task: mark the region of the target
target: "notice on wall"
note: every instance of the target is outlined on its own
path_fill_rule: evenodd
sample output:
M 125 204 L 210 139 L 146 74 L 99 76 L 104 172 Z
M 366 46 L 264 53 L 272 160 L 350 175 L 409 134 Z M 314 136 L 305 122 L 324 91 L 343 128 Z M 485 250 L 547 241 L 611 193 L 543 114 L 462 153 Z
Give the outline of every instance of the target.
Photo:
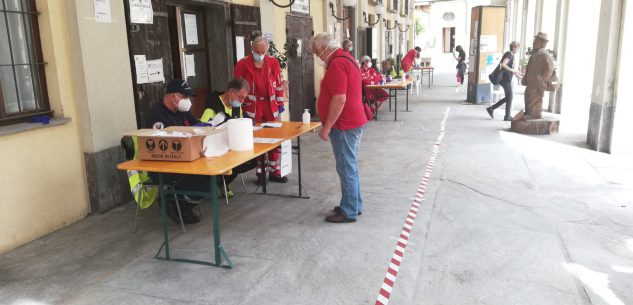
M 155 82 L 164 82 L 163 62 L 161 57 L 161 59 L 149 60 L 146 61 L 147 64 L 148 82 L 152 83 Z
M 243 58 L 245 57 L 244 42 L 244 37 L 240 36 L 236 36 L 235 38 L 236 52 L 236 56 L 238 61 Z
M 148 83 L 149 79 L 148 78 L 148 72 L 147 67 L 146 56 L 144 55 L 134 55 L 135 66 L 136 76 L 136 82 L 137 84 L 141 84 Z
M 94 7 L 95 21 L 105 23 L 110 23 L 112 22 L 110 6 L 110 0 L 94 0 Z
M 291 6 L 291 12 L 295 12 L 299 13 L 308 14 L 310 13 L 310 1 L 308 0 L 295 0 L 293 4 Z
M 267 39 L 267 41 L 272 42 L 273 40 L 273 34 L 269 33 L 265 33 L 264 32 L 263 37 Z
M 292 151 L 291 140 L 286 140 L 281 143 L 280 166 L 280 176 L 283 177 L 291 173 L 292 169 Z
M 131 23 L 148 24 L 153 24 L 153 11 L 152 7 L 151 0 L 129 0 L 130 10 L 130 19 Z
M 301 57 L 302 49 L 302 41 L 301 39 L 297 39 L 297 57 Z
M 480 52 L 497 52 L 497 35 L 481 35 L 480 38 L 480 42 L 479 46 L 480 48 Z
M 198 37 L 197 22 L 196 15 L 194 14 L 184 14 L 185 36 L 185 40 L 187 45 L 197 45 L 198 43 Z
M 194 76 L 196 75 L 195 66 L 195 62 L 194 55 L 192 54 L 185 54 L 184 57 L 185 67 L 186 77 Z

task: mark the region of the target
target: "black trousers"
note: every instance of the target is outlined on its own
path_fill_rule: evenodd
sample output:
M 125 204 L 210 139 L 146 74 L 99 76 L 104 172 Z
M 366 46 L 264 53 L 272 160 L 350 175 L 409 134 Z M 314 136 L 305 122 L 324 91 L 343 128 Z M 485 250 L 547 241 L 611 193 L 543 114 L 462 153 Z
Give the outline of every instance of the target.
M 500 84 L 502 87 L 504 91 L 505 95 L 506 96 L 491 107 L 493 110 L 496 109 L 505 103 L 506 105 L 505 117 L 510 117 L 512 105 L 513 93 L 512 89 L 512 85 L 513 84 L 511 82 L 503 83 Z

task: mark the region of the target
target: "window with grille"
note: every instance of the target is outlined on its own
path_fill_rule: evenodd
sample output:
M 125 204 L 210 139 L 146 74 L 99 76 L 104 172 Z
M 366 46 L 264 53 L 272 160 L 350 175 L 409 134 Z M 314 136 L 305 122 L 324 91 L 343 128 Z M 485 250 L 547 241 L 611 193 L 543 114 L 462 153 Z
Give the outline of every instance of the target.
M 37 20 L 38 14 L 35 7 L 35 0 L 0 0 L 0 126 L 28 120 L 32 116 L 51 113 L 46 90 L 43 61 Z

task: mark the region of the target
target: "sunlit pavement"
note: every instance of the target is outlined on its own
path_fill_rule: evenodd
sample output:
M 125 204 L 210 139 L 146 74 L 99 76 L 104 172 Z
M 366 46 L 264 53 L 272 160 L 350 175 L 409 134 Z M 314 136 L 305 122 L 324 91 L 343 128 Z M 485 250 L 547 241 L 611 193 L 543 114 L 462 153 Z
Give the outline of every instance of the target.
M 304 178 L 311 200 L 244 194 L 239 184 L 232 185 L 236 196 L 221 208 L 222 243 L 236 265 L 229 270 L 152 259 L 162 239 L 157 207 L 142 212 L 138 233 L 130 233 L 135 208 L 131 203 L 101 216 L 93 216 L 0 256 L 0 303 L 14 305 L 79 304 L 374 304 L 380 289 L 397 240 L 440 131 L 440 122 L 449 108 L 445 134 L 390 297 L 390 304 L 505 304 L 633 304 L 633 157 L 613 156 L 585 149 L 583 130 L 562 128 L 557 136 L 527 136 L 509 132 L 509 122 L 503 122 L 501 109 L 491 121 L 483 106 L 465 104 L 465 87 L 456 94 L 453 74 L 437 68 L 433 88 L 423 87 L 420 96 L 412 94 L 408 112 L 400 112 L 396 123 L 391 112 L 382 112 L 379 121 L 367 124 L 360 151 L 360 169 L 365 210 L 354 224 L 328 224 L 322 220 L 339 201 L 339 187 L 330 145 L 312 134 L 302 138 Z M 212 237 L 209 208 L 205 205 L 201 224 L 190 225 L 184 234 L 173 223 L 171 227 L 173 253 L 177 256 L 211 259 Z M 287 185 L 271 184 L 271 192 L 288 194 L 296 191 L 296 167 Z M 249 193 L 255 189 L 253 172 L 245 175 Z M 515 96 L 515 112 L 522 107 L 522 95 Z M 400 96 L 398 109 L 404 109 L 404 96 Z

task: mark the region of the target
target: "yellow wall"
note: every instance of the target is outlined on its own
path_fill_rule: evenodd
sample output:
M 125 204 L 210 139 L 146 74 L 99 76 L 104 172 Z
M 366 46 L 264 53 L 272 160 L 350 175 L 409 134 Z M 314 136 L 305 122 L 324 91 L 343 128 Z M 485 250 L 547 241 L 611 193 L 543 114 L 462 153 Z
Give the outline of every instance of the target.
M 70 118 L 71 122 L 65 125 L 49 127 L 0 137 L 0 145 L 2 149 L 0 180 L 1 192 L 0 211 L 0 254 L 82 218 L 89 212 L 87 188 L 79 128 L 73 84 L 71 77 L 70 48 L 68 42 L 65 5 L 65 1 L 36 0 L 39 12 L 39 22 L 44 58 L 46 62 L 46 77 L 50 102 L 56 117 Z

